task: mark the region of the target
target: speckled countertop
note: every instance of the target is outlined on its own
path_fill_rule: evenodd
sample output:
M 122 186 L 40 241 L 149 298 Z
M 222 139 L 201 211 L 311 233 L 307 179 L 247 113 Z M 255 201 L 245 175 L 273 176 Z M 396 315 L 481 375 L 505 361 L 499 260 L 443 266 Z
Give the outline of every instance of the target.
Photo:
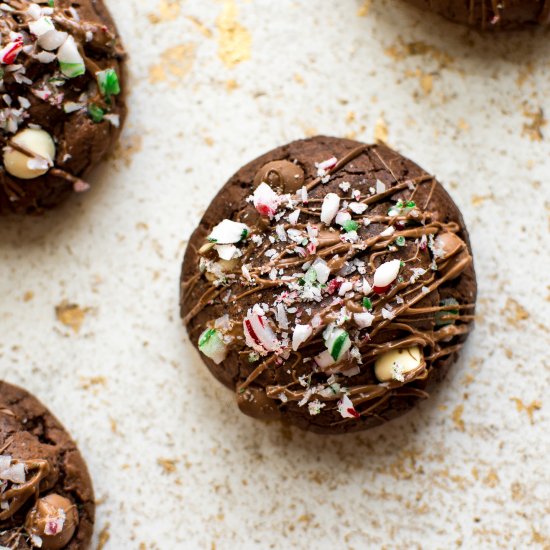
M 0 220 L 0 376 L 27 388 L 48 404 L 75 436 L 90 467 L 99 501 L 94 549 L 366 548 L 550 548 L 549 417 L 549 215 L 550 129 L 544 114 L 550 112 L 550 42 L 548 32 L 484 36 L 424 14 L 393 0 L 369 2 L 354 0 L 110 0 L 110 5 L 131 56 L 130 116 L 119 150 L 94 176 L 95 189 L 40 219 Z M 477 328 L 443 388 L 409 415 L 369 433 L 344 437 L 322 437 L 250 419 L 238 413 L 231 394 L 212 379 L 187 340 L 178 317 L 178 275 L 186 240 L 216 191 L 237 168 L 259 154 L 285 141 L 317 133 L 351 136 L 366 141 L 381 138 L 440 177 L 462 209 L 472 237 L 480 290 Z

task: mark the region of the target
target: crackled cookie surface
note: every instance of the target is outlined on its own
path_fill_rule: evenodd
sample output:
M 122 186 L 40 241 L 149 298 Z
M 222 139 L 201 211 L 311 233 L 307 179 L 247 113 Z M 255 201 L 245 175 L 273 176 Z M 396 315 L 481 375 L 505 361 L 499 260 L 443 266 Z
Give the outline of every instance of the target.
M 541 25 L 548 25 L 550 21 L 550 2 L 546 0 L 407 0 L 408 2 L 424 8 L 432 10 L 452 20 L 477 27 L 485 30 L 494 29 L 505 29 Z
M 85 192 L 90 186 L 84 179 L 91 169 L 110 152 L 118 136 L 125 117 L 123 70 L 124 52 L 119 42 L 113 21 L 101 0 L 84 0 L 77 2 L 69 0 L 36 1 L 28 0 L 7 0 L 0 4 L 0 138 L 2 142 L 0 177 L 0 213 L 34 213 L 55 206 L 73 192 Z
M 305 429 L 326 433 L 336 433 L 367 429 L 400 415 L 428 396 L 433 385 L 441 380 L 456 357 L 472 327 L 476 295 L 476 282 L 468 235 L 456 205 L 435 178 L 388 147 L 326 137 L 318 137 L 282 146 L 242 168 L 220 191 L 192 236 L 184 260 L 181 287 L 181 314 L 190 336 L 212 373 L 235 392 L 240 409 L 256 418 L 282 418 Z
M 22 389 L 0 382 L 0 547 L 12 550 L 23 550 L 34 548 L 49 550 L 63 549 L 78 550 L 88 548 L 92 536 L 95 506 L 92 486 L 85 463 L 74 443 L 61 425 L 43 405 Z

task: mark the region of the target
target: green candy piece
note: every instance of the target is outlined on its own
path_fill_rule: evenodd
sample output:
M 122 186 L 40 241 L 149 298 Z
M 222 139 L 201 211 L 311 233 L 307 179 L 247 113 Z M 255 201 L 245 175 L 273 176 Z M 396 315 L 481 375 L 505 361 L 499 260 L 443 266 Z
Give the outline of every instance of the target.
M 332 357 L 335 361 L 339 360 L 343 349 L 349 338 L 348 332 L 342 331 L 338 336 L 334 342 L 330 353 Z
M 304 278 L 305 282 L 314 283 L 317 279 L 317 274 L 316 270 L 312 267 L 310 267 L 306 273 Z
M 115 70 L 111 68 L 96 72 L 96 76 L 100 91 L 105 97 L 109 98 L 113 95 L 117 95 L 120 94 L 121 90 L 119 81 L 118 76 Z
M 435 317 L 435 323 L 436 327 L 446 326 L 449 325 L 454 324 L 459 314 L 459 308 L 455 309 L 447 309 L 436 312 Z M 440 307 L 458 306 L 459 302 L 453 298 L 448 298 L 440 301 Z
M 364 297 L 366 298 L 363 298 L 363 307 L 364 307 L 369 310 L 373 309 L 372 308 L 372 304 L 371 300 L 368 297 Z
M 85 65 L 82 63 L 72 63 L 60 62 L 61 71 L 66 77 L 71 78 L 75 78 L 82 75 L 86 73 Z
M 105 112 L 103 109 L 98 106 L 94 104 L 90 104 L 88 107 L 88 114 L 94 123 L 98 123 L 102 122 L 104 118 Z
M 343 223 L 343 227 L 346 232 L 350 232 L 355 231 L 358 229 L 359 225 L 356 221 L 352 220 L 349 220 Z

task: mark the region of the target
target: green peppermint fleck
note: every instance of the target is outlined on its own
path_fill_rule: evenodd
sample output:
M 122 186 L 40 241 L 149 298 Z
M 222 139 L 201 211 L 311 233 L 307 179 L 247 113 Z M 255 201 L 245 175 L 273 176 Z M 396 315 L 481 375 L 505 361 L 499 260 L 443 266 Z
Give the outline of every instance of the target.
M 90 104 L 88 107 L 88 114 L 92 121 L 96 123 L 100 123 L 103 119 L 105 114 L 105 111 L 101 108 L 95 104 Z
M 395 243 L 399 246 L 402 247 L 405 245 L 406 241 L 405 237 L 404 236 L 400 236 L 395 239 Z
M 199 341 L 199 348 L 201 348 L 208 344 L 208 343 L 212 337 L 216 335 L 216 331 L 215 329 L 212 329 L 205 331 L 202 335 Z
M 305 275 L 305 281 L 309 283 L 314 283 L 317 279 L 317 274 L 316 270 L 312 267 L 310 268 L 309 268 Z
M 350 232 L 355 231 L 358 229 L 359 225 L 355 220 L 348 220 L 343 223 L 343 227 L 346 232 Z
M 448 298 L 440 301 L 440 307 L 447 309 L 436 312 L 435 319 L 435 325 L 439 327 L 440 326 L 444 326 L 454 324 L 459 314 L 459 310 L 458 307 L 454 310 L 454 306 L 459 306 L 459 302 L 453 298 Z
M 48 0 L 48 6 L 52 8 L 55 6 L 55 0 Z
M 372 304 L 371 300 L 368 297 L 364 297 L 366 298 L 363 298 L 363 307 L 364 307 L 369 310 L 373 309 L 372 308 Z
M 121 92 L 118 76 L 115 70 L 111 68 L 105 70 L 96 72 L 96 76 L 99 88 L 103 96 L 110 98 L 111 96 L 120 94 L 120 90 Z

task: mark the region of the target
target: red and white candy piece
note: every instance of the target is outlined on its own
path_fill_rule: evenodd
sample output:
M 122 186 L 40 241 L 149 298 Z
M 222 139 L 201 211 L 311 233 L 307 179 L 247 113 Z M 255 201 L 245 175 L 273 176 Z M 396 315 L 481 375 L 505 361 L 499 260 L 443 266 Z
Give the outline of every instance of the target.
M 275 333 L 269 323 L 262 308 L 257 304 L 251 309 L 249 309 L 247 315 L 243 321 L 244 333 L 247 345 L 259 353 L 264 355 L 269 352 L 274 352 L 280 350 L 280 344 Z
M 401 265 L 401 261 L 396 259 L 382 264 L 377 268 L 374 277 L 373 290 L 378 294 L 382 294 L 388 291 L 392 284 L 398 276 Z
M 336 165 L 338 161 L 336 157 L 331 157 L 331 158 L 324 161 L 318 164 L 317 163 L 318 175 L 319 177 L 323 177 L 327 175 Z
M 12 33 L 11 37 L 12 41 L 7 44 L 0 52 L 0 63 L 8 65 L 14 63 L 18 55 L 24 46 L 23 40 L 23 36 L 17 33 Z
M 265 183 L 261 183 L 256 189 L 253 195 L 253 202 L 256 209 L 262 216 L 272 218 L 276 213 L 281 200 L 280 196 L 268 185 Z
M 292 343 L 292 350 L 297 351 L 300 347 L 300 346 L 310 338 L 313 333 L 313 329 L 311 325 L 303 325 L 297 324 L 294 329 Z
M 350 398 L 345 394 L 342 399 L 338 403 L 338 411 L 343 418 L 353 418 L 357 419 L 360 418 L 360 414 L 356 410 Z
M 329 226 L 337 214 L 340 206 L 340 198 L 337 194 L 333 193 L 328 193 L 325 197 L 323 201 L 321 215 L 321 221 Z

